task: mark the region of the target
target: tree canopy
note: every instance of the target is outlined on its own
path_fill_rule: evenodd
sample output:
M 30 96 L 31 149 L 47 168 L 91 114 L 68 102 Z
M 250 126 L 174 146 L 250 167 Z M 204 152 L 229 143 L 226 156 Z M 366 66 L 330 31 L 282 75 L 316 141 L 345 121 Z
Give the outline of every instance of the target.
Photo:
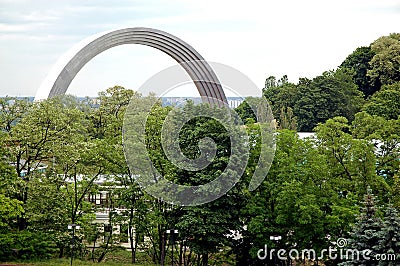
M 271 76 L 266 79 L 263 94 L 269 101 L 276 120 L 277 130 L 266 143 L 262 142 L 262 124 L 256 119 L 270 114 L 258 106 L 260 98 L 250 97 L 235 110 L 217 109 L 209 105 L 190 102 L 179 108 L 164 106 L 154 95 L 144 96 L 132 90 L 117 86 L 102 91 L 96 99 L 65 96 L 32 103 L 25 99 L 6 97 L 0 99 L 0 260 L 42 259 L 71 256 L 73 247 L 76 257 L 99 262 L 104 260 L 123 243 L 129 242 L 131 263 L 143 261 L 153 264 L 204 265 L 283 265 L 293 260 L 286 251 L 286 262 L 279 261 L 276 251 L 262 259 L 258 255 L 266 246 L 276 250 L 313 249 L 317 254 L 330 247 L 338 247 L 338 240 L 346 240 L 349 248 L 377 254 L 397 254 L 392 261 L 380 261 L 379 265 L 397 265 L 399 260 L 400 156 L 400 106 L 399 33 L 376 39 L 370 46 L 357 48 L 337 69 L 326 71 L 313 78 L 302 78 L 296 83 L 289 82 L 287 75 L 279 79 Z M 244 159 L 247 165 L 228 170 L 229 182 L 211 188 L 216 191 L 224 190 L 236 176 L 241 178 L 217 200 L 196 206 L 183 206 L 154 196 L 140 185 L 140 178 L 147 177 L 155 184 L 162 176 L 176 184 L 189 186 L 205 184 L 218 178 L 231 162 L 238 167 Z M 268 151 L 276 148 L 274 160 L 259 187 L 252 191 L 249 186 L 265 146 Z M 292 258 L 297 263 L 323 262 L 328 265 L 378 265 L 367 260 L 357 261 L 325 255 L 317 259 L 308 254 L 305 258 Z M 203 158 L 207 165 L 200 169 L 184 168 L 173 160 L 164 145 L 175 141 L 187 162 Z M 78 224 L 81 228 L 74 236 L 73 246 L 67 224 Z M 137 134 L 127 141 L 126 135 L 142 127 L 144 135 Z M 232 135 L 243 140 L 238 146 L 232 145 Z M 310 137 L 304 138 L 297 131 L 314 132 Z M 179 135 L 172 135 L 169 126 L 179 128 Z M 229 126 L 220 122 L 230 119 L 236 122 Z M 171 116 L 175 119 L 167 126 L 164 121 Z M 134 167 L 128 164 L 126 159 L 135 159 Z M 205 195 L 199 188 L 193 195 Z M 255 106 L 259 112 L 253 113 L 251 106 Z

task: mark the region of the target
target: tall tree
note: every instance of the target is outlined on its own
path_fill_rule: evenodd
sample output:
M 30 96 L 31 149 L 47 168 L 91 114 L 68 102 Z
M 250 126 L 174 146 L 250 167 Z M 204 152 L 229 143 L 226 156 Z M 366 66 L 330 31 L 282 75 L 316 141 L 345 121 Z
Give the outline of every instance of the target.
M 364 105 L 363 109 L 370 114 L 379 116 L 383 117 L 387 119 L 397 119 L 400 115 L 400 82 L 397 82 L 390 85 L 385 85 L 370 98 L 368 102 Z
M 301 80 L 298 86 L 302 96 L 296 103 L 293 109 L 294 114 L 297 118 L 299 130 L 302 131 L 311 131 L 319 123 L 323 123 L 328 119 L 337 116 L 343 116 L 351 121 L 354 119 L 354 115 L 360 110 L 363 102 L 362 93 L 358 91 L 357 87 L 353 81 L 351 75 L 342 69 L 339 69 L 335 71 L 324 72 L 322 75 L 315 78 L 311 81 L 307 80 Z
M 287 107 L 286 110 L 282 106 L 280 116 L 279 122 L 280 120 L 280 124 L 278 125 L 279 129 L 287 129 L 296 131 L 297 129 L 297 122 L 296 117 L 294 117 L 292 108 L 291 107 Z
M 375 78 L 374 80 L 371 80 L 371 77 L 367 75 L 367 71 L 371 70 L 371 65 L 369 64 L 371 60 L 375 54 L 372 50 L 370 46 L 365 47 L 359 47 L 344 60 L 340 66 L 342 68 L 346 68 L 353 71 L 352 75 L 354 81 L 357 85 L 359 90 L 364 93 L 364 98 L 367 98 L 376 92 L 380 87 L 380 83 L 379 79 Z
M 58 248 L 58 257 L 62 258 L 65 254 L 65 251 L 69 249 L 70 235 L 69 235 L 67 226 L 70 220 L 68 198 L 65 190 L 60 182 L 54 179 L 54 177 L 51 173 L 45 178 L 38 176 L 32 176 L 28 185 L 29 190 L 28 197 L 25 207 L 25 216 L 27 220 L 28 230 L 35 232 L 46 232 L 47 236 Z
M 0 130 L 7 132 L 11 131 L 11 128 L 17 124 L 26 114 L 31 105 L 28 99 L 20 99 L 13 97 L 5 97 L 0 99 Z
M 295 84 L 287 82 L 280 83 L 276 82 L 273 86 L 268 84 L 268 79 L 267 79 L 265 88 L 263 90 L 263 94 L 269 102 L 274 116 L 278 120 L 278 124 L 282 125 L 281 113 L 282 109 L 287 113 L 287 108 L 293 109 L 297 102 L 302 96 L 298 86 Z M 293 119 L 296 119 L 297 114 L 293 114 Z
M 279 83 L 270 78 L 266 86 L 263 91 L 264 95 L 270 103 L 274 115 L 280 125 L 285 124 L 285 115 L 281 116 L 281 111 L 290 108 L 293 110 L 293 117 L 296 121 L 298 131 L 306 131 L 310 132 L 316 125 L 336 116 L 343 116 L 352 121 L 355 115 L 360 109 L 363 103 L 363 96 L 362 92 L 358 90 L 357 85 L 354 83 L 352 73 L 344 68 L 340 68 L 335 71 L 328 71 L 313 79 L 301 78 L 298 84 L 294 84 L 287 82 Z
M 346 118 L 342 117 L 336 117 L 316 127 L 316 132 L 319 142 L 318 146 L 322 153 L 327 155 L 327 165 L 331 173 L 337 181 L 336 188 L 339 192 L 346 193 L 350 192 L 362 197 L 363 193 L 369 186 L 379 192 L 379 195 L 384 194 L 389 188 L 387 184 L 382 176 L 377 175 L 375 168 L 376 164 L 376 160 L 373 143 L 365 139 L 361 139 L 353 138 L 350 131 L 350 127 Z
M 392 206 L 390 205 L 386 207 L 385 212 L 383 226 L 379 233 L 379 242 L 374 247 L 380 255 L 386 256 L 386 259 L 379 260 L 379 266 L 384 265 L 390 266 L 399 265 L 400 261 L 400 221 L 399 212 Z M 388 256 L 394 256 L 390 258 Z
M 252 258 L 247 260 L 247 264 L 264 265 L 264 261 L 257 260 L 257 251 L 266 244 L 270 247 L 290 249 L 294 247 L 319 250 L 329 245 L 326 238 L 328 234 L 333 238 L 340 236 L 349 229 L 349 225 L 354 219 L 354 196 L 342 197 L 337 188 L 338 178 L 330 174 L 326 154 L 320 152 L 315 141 L 310 139 L 301 140 L 294 131 L 282 130 L 277 133 L 277 148 L 274 161 L 266 178 L 262 184 L 254 193 L 250 194 L 250 198 L 242 214 L 247 226 L 244 242 L 249 239 L 252 244 L 248 251 Z M 279 235 L 283 238 L 280 243 L 273 242 L 268 238 L 275 235 Z
M 15 219 L 20 216 L 21 216 L 24 211 L 22 206 L 22 202 L 19 201 L 15 199 L 11 199 L 7 197 L 2 194 L 0 194 L 0 233 L 4 228 L 9 229 L 13 219 Z
M 159 177 L 156 171 L 164 177 L 171 179 L 175 169 L 164 153 L 161 143 L 161 132 L 164 120 L 170 109 L 162 107 L 161 101 L 153 95 L 143 97 L 133 97 L 129 106 L 125 114 L 124 123 L 124 148 L 132 178 L 131 180 L 137 182 L 139 177 L 155 180 Z M 138 213 L 142 218 L 140 224 L 137 224 L 137 229 L 145 234 L 149 241 L 151 248 L 147 249 L 149 254 L 155 263 L 163 265 L 166 258 L 166 230 L 169 229 L 171 220 L 169 218 L 172 211 L 171 205 L 166 203 L 160 199 L 156 199 L 143 192 L 144 198 L 137 201 L 138 205 L 131 205 Z M 145 152 L 138 152 L 139 149 L 145 150 Z M 138 221 L 137 218 L 131 221 Z M 128 184 L 130 180 L 125 180 Z
M 207 137 L 212 138 L 216 146 L 216 155 L 207 167 L 198 171 L 194 171 L 178 169 L 176 173 L 175 182 L 185 185 L 190 185 L 194 186 L 204 184 L 218 178 L 223 172 L 227 171 L 228 162 L 233 161 L 234 164 L 238 164 L 237 162 L 245 158 L 236 156 L 245 156 L 245 148 L 240 145 L 231 143 L 231 139 L 232 133 L 240 137 L 242 133 L 239 126 L 233 126 L 228 129 L 218 122 L 217 117 L 220 119 L 227 118 L 224 111 L 213 109 L 207 105 L 194 105 L 188 102 L 179 114 L 179 119 L 185 120 L 187 115 L 196 114 L 201 114 L 190 120 L 185 125 L 180 132 L 180 137 L 179 141 L 183 153 L 187 158 L 195 159 L 208 153 L 210 146 L 199 149 L 199 141 Z M 197 253 L 201 260 L 201 265 L 208 265 L 209 255 L 218 252 L 218 249 L 228 244 L 227 236 L 232 230 L 236 230 L 240 227 L 239 214 L 240 203 L 242 198 L 240 189 L 231 189 L 227 194 L 211 202 L 198 206 L 186 207 L 181 210 L 182 215 L 178 219 L 177 226 L 188 239 L 186 242 L 190 249 Z M 231 169 L 230 177 L 237 175 L 237 169 Z M 226 180 L 227 184 L 228 187 L 231 181 Z M 224 188 L 214 187 L 217 190 Z
M 393 33 L 387 36 L 383 36 L 374 41 L 371 45 L 371 49 L 374 55 L 370 62 L 371 69 L 366 73 L 372 80 L 378 79 L 382 85 L 391 84 L 400 81 L 400 33 Z
M 18 189 L 16 198 L 25 204 L 28 198 L 28 185 L 31 175 L 35 174 L 42 167 L 49 164 L 54 156 L 59 147 L 67 147 L 72 136 L 76 135 L 78 131 L 82 129 L 83 124 L 81 111 L 65 106 L 60 98 L 54 98 L 39 103 L 35 103 L 22 118 L 21 121 L 12 127 L 6 138 L 6 144 L 8 148 L 9 160 L 14 165 L 18 178 Z M 20 229 L 26 229 L 26 219 L 22 218 L 19 224 Z
M 373 145 L 374 149 L 376 169 L 376 173 L 383 178 L 388 185 L 393 186 L 394 182 L 393 177 L 400 172 L 400 162 L 398 159 L 400 155 L 400 137 L 398 133 L 400 129 L 400 120 L 386 120 L 385 118 L 378 116 L 369 114 L 365 112 L 361 112 L 356 115 L 356 119 L 352 122 L 352 134 L 355 139 L 364 139 Z
M 369 187 L 364 198 L 363 206 L 360 215 L 359 215 L 351 233 L 350 234 L 350 238 L 346 247 L 346 248 L 356 250 L 355 257 L 351 257 L 345 258 L 345 262 L 338 264 L 343 266 L 352 265 L 362 265 L 371 266 L 376 265 L 376 261 L 374 261 L 374 255 L 377 254 L 376 244 L 379 243 L 380 237 L 379 233 L 383 225 L 382 219 L 378 216 L 377 211 L 376 199 Z

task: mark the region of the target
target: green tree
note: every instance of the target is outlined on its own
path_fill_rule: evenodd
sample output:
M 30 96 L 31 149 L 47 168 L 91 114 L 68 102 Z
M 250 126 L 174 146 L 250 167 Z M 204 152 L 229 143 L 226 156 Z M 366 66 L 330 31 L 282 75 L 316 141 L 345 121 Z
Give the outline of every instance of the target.
M 277 135 L 277 148 L 274 161 L 266 178 L 260 187 L 254 192 L 250 194 L 250 198 L 242 213 L 241 219 L 246 221 L 247 229 L 244 234 L 244 243 L 252 243 L 248 251 L 252 259 L 247 258 L 247 264 L 265 263 L 257 259 L 257 251 L 266 244 L 272 248 L 284 248 L 288 250 L 295 247 L 308 249 L 313 248 L 318 251 L 329 245 L 327 235 L 334 239 L 340 236 L 349 229 L 349 225 L 354 219 L 354 215 L 357 211 L 354 207 L 354 198 L 350 195 L 343 197 L 337 187 L 338 180 L 335 175 L 330 175 L 330 171 L 326 162 L 328 158 L 326 154 L 320 152 L 317 146 L 318 141 L 310 139 L 300 140 L 295 131 L 280 130 Z M 278 243 L 272 241 L 268 238 L 274 235 L 282 235 L 282 241 Z
M 56 245 L 58 249 L 58 257 L 63 257 L 70 243 L 70 237 L 67 228 L 68 222 L 70 221 L 68 204 L 66 192 L 60 184 L 56 184 L 55 180 L 52 180 L 52 177 L 46 178 L 40 178 L 36 176 L 31 178 L 28 188 L 29 188 L 29 192 L 27 201 L 25 205 L 25 216 L 27 220 L 28 230 L 35 232 L 46 232 L 48 238 L 52 240 Z
M 302 96 L 298 86 L 295 84 L 287 82 L 279 83 L 274 83 L 274 86 L 267 84 L 272 82 L 266 82 L 266 86 L 263 90 L 263 94 L 269 102 L 274 116 L 277 120 L 279 125 L 282 125 L 282 119 L 285 118 L 281 116 L 282 108 L 285 112 L 288 112 L 288 108 L 290 108 L 294 111 L 293 109 L 297 102 Z M 292 114 L 294 120 L 298 114 Z
M 379 116 L 383 117 L 387 119 L 397 119 L 400 114 L 400 82 L 397 82 L 390 85 L 384 85 L 379 91 L 374 94 L 364 106 L 363 109 L 370 114 Z
M 23 117 L 27 112 L 31 105 L 31 103 L 26 99 L 20 99 L 13 97 L 5 97 L 0 99 L 0 130 L 7 132 L 11 131 L 11 128 L 17 124 Z
M 359 90 L 363 92 L 364 98 L 367 98 L 373 94 L 380 89 L 380 84 L 379 79 L 376 78 L 372 80 L 367 74 L 368 71 L 371 70 L 371 65 L 369 64 L 371 60 L 375 54 L 372 50 L 370 46 L 365 47 L 359 47 L 344 60 L 340 66 L 341 68 L 345 68 L 353 71 L 353 79 Z
M 351 121 L 354 119 L 354 115 L 360 110 L 363 102 L 362 93 L 357 88 L 350 74 L 342 69 L 339 69 L 335 71 L 324 72 L 322 75 L 315 78 L 311 81 L 304 79 L 300 81 L 298 86 L 302 96 L 296 103 L 293 108 L 294 115 L 297 117 L 298 126 L 300 131 L 311 131 L 319 123 L 323 123 L 330 118 L 337 116 L 343 116 Z
M 400 261 L 400 221 L 399 212 L 392 206 L 390 205 L 386 207 L 385 212 L 383 226 L 379 232 L 379 240 L 378 244 L 374 247 L 378 253 L 387 256 L 394 256 L 395 259 L 380 260 L 378 265 L 386 265 L 391 266 L 398 265 Z
M 399 173 L 400 165 L 400 161 L 398 160 L 400 153 L 400 137 L 398 133 L 400 129 L 400 120 L 386 120 L 385 118 L 378 116 L 369 114 L 365 112 L 361 112 L 356 115 L 356 119 L 352 122 L 352 133 L 354 138 L 359 139 L 364 139 L 374 145 L 376 169 L 376 173 L 384 179 L 386 183 L 394 188 L 394 176 Z
M 400 33 L 393 33 L 388 36 L 383 36 L 374 41 L 371 45 L 371 49 L 374 55 L 370 62 L 371 69 L 366 74 L 373 80 L 378 79 L 382 85 L 392 84 L 400 81 Z
M 0 195 L 0 231 L 5 228 L 9 228 L 12 221 L 23 214 L 24 210 L 22 206 L 22 202 L 19 201 L 15 199 L 11 199 L 1 194 Z
M 373 143 L 365 139 L 361 139 L 353 138 L 350 131 L 350 127 L 346 118 L 342 117 L 336 117 L 328 120 L 325 124 L 321 124 L 316 127 L 316 134 L 319 141 L 319 148 L 323 154 L 327 155 L 327 165 L 334 179 L 337 183 L 335 185 L 339 192 L 346 194 L 350 192 L 361 197 L 369 185 L 383 196 L 389 187 L 382 176 L 377 175 L 376 170 L 376 160 Z
M 200 151 L 198 146 L 200 140 L 206 137 L 212 138 L 216 145 L 216 156 L 208 166 L 201 170 L 197 171 L 191 171 L 180 169 L 177 170 L 175 178 L 176 183 L 187 185 L 200 185 L 213 180 L 225 171 L 229 161 L 237 161 L 245 159 L 237 156 L 234 153 L 244 156 L 245 152 L 244 148 L 239 145 L 232 146 L 230 138 L 231 134 L 235 134 L 239 136 L 244 133 L 240 131 L 240 126 L 232 126 L 229 130 L 225 128 L 215 119 L 210 117 L 219 117 L 226 118 L 224 112 L 219 110 L 213 109 L 207 105 L 193 105 L 193 103 L 188 103 L 179 113 L 178 118 L 184 120 L 187 115 L 194 114 L 204 114 L 192 119 L 181 129 L 179 142 L 184 155 L 188 158 L 194 159 L 208 152 L 207 150 Z M 227 194 L 212 202 L 195 207 L 186 207 L 180 210 L 182 214 L 178 219 L 176 225 L 187 239 L 186 244 L 192 250 L 201 258 L 201 265 L 208 265 L 209 255 L 218 252 L 219 249 L 228 244 L 227 236 L 232 230 L 236 230 L 240 227 L 239 214 L 242 198 L 240 189 L 233 188 Z M 231 175 L 234 176 L 237 169 L 232 169 Z M 239 151 L 232 152 L 231 149 L 239 149 Z M 213 189 L 222 189 L 216 187 Z
M 73 108 L 66 108 L 63 104 L 60 98 L 53 98 L 53 99 L 34 104 L 24 116 L 19 123 L 12 127 L 6 138 L 6 142 L 8 149 L 8 160 L 14 164 L 18 179 L 18 188 L 16 188 L 16 198 L 25 204 L 28 198 L 28 186 L 31 175 L 38 173 L 39 168 L 49 163 L 54 156 L 55 148 L 64 146 L 68 139 L 78 131 L 82 126 L 81 112 Z M 19 222 L 20 229 L 26 229 L 26 219 L 22 218 Z
M 280 118 L 279 120 L 281 124 L 279 125 L 279 129 L 287 129 L 296 131 L 297 127 L 297 122 L 296 117 L 293 116 L 293 111 L 291 107 L 287 107 L 286 111 L 283 107 L 281 109 Z
M 90 133 L 93 137 L 100 138 L 103 147 L 101 155 L 103 159 L 104 171 L 113 177 L 113 180 L 109 183 L 118 186 L 114 189 L 110 190 L 109 196 L 116 196 L 114 200 L 115 206 L 124 206 L 125 210 L 121 213 L 115 212 L 111 221 L 123 225 L 128 225 L 126 229 L 131 247 L 131 259 L 134 264 L 136 261 L 136 254 L 141 242 L 143 248 L 144 248 L 142 239 L 146 233 L 151 232 L 150 228 L 155 223 L 150 219 L 154 217 L 148 213 L 151 204 L 149 203 L 150 199 L 140 189 L 134 177 L 127 165 L 125 159 L 122 142 L 122 131 L 125 113 L 130 102 L 136 106 L 147 106 L 148 102 L 148 97 L 143 97 L 138 93 L 124 88 L 120 86 L 116 86 L 99 93 L 99 98 L 100 104 L 99 108 L 93 109 L 90 115 L 92 125 Z M 150 116 L 148 124 L 150 125 L 163 118 L 165 111 L 160 108 L 160 113 L 156 112 L 154 116 Z M 156 241 L 151 242 L 156 244 Z
M 92 125 L 89 132 L 91 136 L 96 138 L 101 139 L 107 136 L 110 137 L 118 137 L 121 135 L 122 129 L 123 118 L 127 107 L 132 97 L 139 97 L 138 93 L 120 86 L 115 86 L 107 89 L 99 93 L 98 100 L 100 104 L 98 108 L 91 108 L 92 111 L 89 115 Z
M 143 97 L 139 95 L 133 98 L 125 114 L 124 123 L 124 147 L 132 177 L 131 181 L 127 179 L 124 182 L 128 184 L 138 178 L 148 178 L 155 180 L 158 178 L 155 169 L 164 177 L 173 180 L 175 167 L 168 160 L 162 148 L 161 141 L 161 131 L 164 120 L 170 109 L 169 107 L 163 108 L 160 100 L 153 95 Z M 131 210 L 137 212 L 140 219 L 132 217 L 133 226 L 137 229 L 138 237 L 144 234 L 149 241 L 151 247 L 146 250 L 155 264 L 165 264 L 167 243 L 166 232 L 172 225 L 172 221 L 169 219 L 172 212 L 171 204 L 167 204 L 162 200 L 153 198 L 145 193 L 139 197 L 131 194 L 131 200 L 135 201 L 136 205 L 130 205 Z M 139 149 L 146 150 L 143 152 L 138 152 Z
M 355 115 L 360 109 L 363 103 L 363 94 L 358 89 L 353 80 L 353 74 L 345 68 L 340 68 L 334 71 L 328 71 L 313 79 L 301 78 L 298 84 L 286 82 L 277 82 L 270 78 L 266 81 L 266 86 L 263 91 L 264 95 L 270 103 L 274 116 L 278 121 L 278 125 L 287 124 L 285 120 L 289 114 L 288 107 L 293 110 L 292 119 L 296 119 L 297 129 L 300 131 L 306 131 L 310 132 L 316 125 L 336 116 L 343 116 L 352 121 Z M 281 115 L 283 109 L 286 115 Z
M 249 102 L 253 101 L 253 99 L 257 99 L 252 97 L 247 97 L 235 110 L 244 123 L 253 122 L 255 122 L 257 119 L 250 105 L 249 106 Z
M 379 243 L 380 237 L 379 233 L 383 225 L 382 219 L 378 216 L 377 212 L 376 197 L 372 194 L 372 190 L 368 187 L 367 192 L 364 198 L 363 206 L 361 212 L 356 221 L 350 234 L 350 238 L 346 247 L 357 250 L 358 252 L 355 257 L 351 257 L 345 258 L 345 262 L 338 264 L 341 265 L 376 265 L 376 263 L 373 259 L 375 254 L 377 254 L 376 244 Z
M 400 176 L 399 174 L 395 174 L 393 178 L 393 183 L 391 191 L 392 198 L 391 196 L 392 201 L 391 201 L 394 207 L 399 208 L 400 208 Z
M 212 138 L 216 145 L 216 156 L 208 166 L 198 171 L 185 170 L 178 167 L 168 160 L 162 149 L 160 134 L 163 126 L 163 121 L 169 110 L 161 107 L 156 104 L 147 119 L 146 128 L 146 138 L 142 140 L 146 145 L 152 164 L 163 176 L 177 184 L 186 185 L 200 185 L 216 179 L 225 169 L 230 160 L 236 162 L 241 159 L 231 155 L 230 132 L 221 125 L 217 119 L 211 118 L 216 116 L 223 120 L 227 118 L 224 111 L 205 105 L 195 106 L 192 102 L 188 102 L 182 109 L 177 109 L 169 116 L 175 119 L 172 126 L 179 128 L 182 121 L 184 125 L 179 132 L 179 144 L 186 158 L 195 159 L 202 155 L 208 155 L 210 146 L 203 146 L 203 150 L 199 150 L 199 141 L 205 138 Z M 179 242 L 182 249 L 189 247 L 191 251 L 198 259 L 194 260 L 199 264 L 207 265 L 211 253 L 215 253 L 229 242 L 226 236 L 230 231 L 239 228 L 239 217 L 240 193 L 231 190 L 224 196 L 213 202 L 196 207 L 178 207 L 171 205 L 167 205 L 158 200 L 150 201 L 153 220 L 148 227 L 153 233 L 148 234 L 159 263 L 163 264 L 166 260 L 165 248 L 173 243 L 167 241 L 166 229 L 179 229 Z M 240 134 L 240 126 L 233 126 L 234 134 Z M 193 260 L 193 257 L 181 252 L 185 256 L 185 260 Z M 244 156 L 245 152 L 238 152 L 239 156 Z M 138 124 L 131 120 L 132 126 Z M 223 189 L 216 186 L 214 189 Z M 154 174 L 149 171 L 149 175 Z

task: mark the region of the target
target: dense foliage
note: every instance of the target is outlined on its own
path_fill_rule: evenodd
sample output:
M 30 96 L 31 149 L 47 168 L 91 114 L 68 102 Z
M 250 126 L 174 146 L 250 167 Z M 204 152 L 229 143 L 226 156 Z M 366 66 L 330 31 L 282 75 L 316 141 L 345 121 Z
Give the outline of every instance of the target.
M 140 188 L 135 180 L 136 170 L 128 167 L 125 161 L 122 139 L 124 116 L 130 102 L 139 110 L 152 102 L 156 102 L 147 118 L 145 127 L 146 137 L 137 140 L 146 146 L 150 160 L 142 154 L 137 154 L 137 161 L 150 165 L 169 180 L 186 185 L 198 185 L 215 179 L 231 159 L 230 135 L 217 120 L 204 117 L 189 120 L 181 129 L 179 140 L 183 154 L 192 159 L 198 158 L 202 151 L 216 150 L 214 162 L 200 171 L 182 170 L 171 162 L 164 153 L 161 144 L 161 127 L 171 108 L 162 106 L 152 95 L 144 97 L 133 91 L 117 86 L 100 93 L 98 98 L 81 100 L 71 96 L 60 97 L 33 103 L 23 99 L 0 98 L 0 260 L 66 257 L 71 255 L 71 233 L 67 224 L 81 225 L 74 235 L 74 256 L 98 262 L 104 260 L 109 252 L 129 240 L 132 263 L 143 257 L 155 264 L 168 264 L 173 260 L 180 265 L 274 265 L 288 263 L 281 260 L 273 252 L 264 259 L 258 257 L 263 247 L 304 250 L 313 248 L 319 256 L 325 249 L 337 246 L 336 240 L 343 238 L 348 239 L 348 247 L 363 250 L 370 249 L 376 254 L 400 254 L 400 134 L 400 103 L 399 33 L 377 39 L 370 46 L 356 49 L 336 70 L 327 71 L 312 79 L 302 78 L 296 85 L 284 77 L 278 80 L 274 77 L 267 78 L 263 92 L 270 102 L 279 129 L 276 135 L 276 149 L 274 161 L 266 178 L 255 191 L 248 191 L 248 185 L 256 166 L 260 150 L 260 127 L 249 105 L 243 102 L 236 110 L 245 125 L 239 128 L 247 131 L 250 146 L 249 161 L 240 181 L 224 196 L 207 204 L 193 207 L 173 205 L 151 197 Z M 327 265 L 379 265 L 368 261 L 349 261 L 344 258 L 332 258 L 326 254 L 318 259 L 310 256 L 296 258 L 304 263 L 313 258 L 316 264 L 322 259 Z M 193 113 L 204 107 L 208 113 L 210 106 L 187 103 L 181 112 Z M 212 138 L 216 145 L 199 148 L 200 139 Z M 314 131 L 315 137 L 302 139 L 295 130 L 300 131 Z M 380 265 L 398 265 L 398 261 L 379 261 Z M 103 218 L 102 222 L 97 221 L 100 213 Z M 276 242 L 271 236 L 281 236 Z

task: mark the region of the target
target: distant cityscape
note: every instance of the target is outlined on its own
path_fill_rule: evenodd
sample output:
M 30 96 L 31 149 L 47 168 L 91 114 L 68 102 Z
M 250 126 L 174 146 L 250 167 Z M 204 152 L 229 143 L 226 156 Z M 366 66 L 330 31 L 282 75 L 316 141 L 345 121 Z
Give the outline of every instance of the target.
M 189 100 L 193 101 L 196 104 L 201 102 L 201 98 L 199 97 L 162 97 L 162 100 L 163 106 L 177 106 L 182 104 Z M 229 107 L 233 109 L 233 108 L 237 108 L 243 101 L 243 98 L 239 97 L 227 97 Z
M 201 102 L 201 97 L 161 97 L 163 106 L 177 106 L 181 105 L 187 101 L 190 100 L 197 104 Z M 237 108 L 243 101 L 243 97 L 227 97 L 229 107 L 233 109 L 233 108 Z M 98 97 L 78 97 L 79 101 L 84 101 L 94 105 L 99 104 L 99 102 Z M 33 96 L 28 96 L 26 97 L 15 97 L 18 99 L 26 99 L 31 102 L 35 101 Z M 6 97 L 2 96 L 0 98 L 4 98 Z

